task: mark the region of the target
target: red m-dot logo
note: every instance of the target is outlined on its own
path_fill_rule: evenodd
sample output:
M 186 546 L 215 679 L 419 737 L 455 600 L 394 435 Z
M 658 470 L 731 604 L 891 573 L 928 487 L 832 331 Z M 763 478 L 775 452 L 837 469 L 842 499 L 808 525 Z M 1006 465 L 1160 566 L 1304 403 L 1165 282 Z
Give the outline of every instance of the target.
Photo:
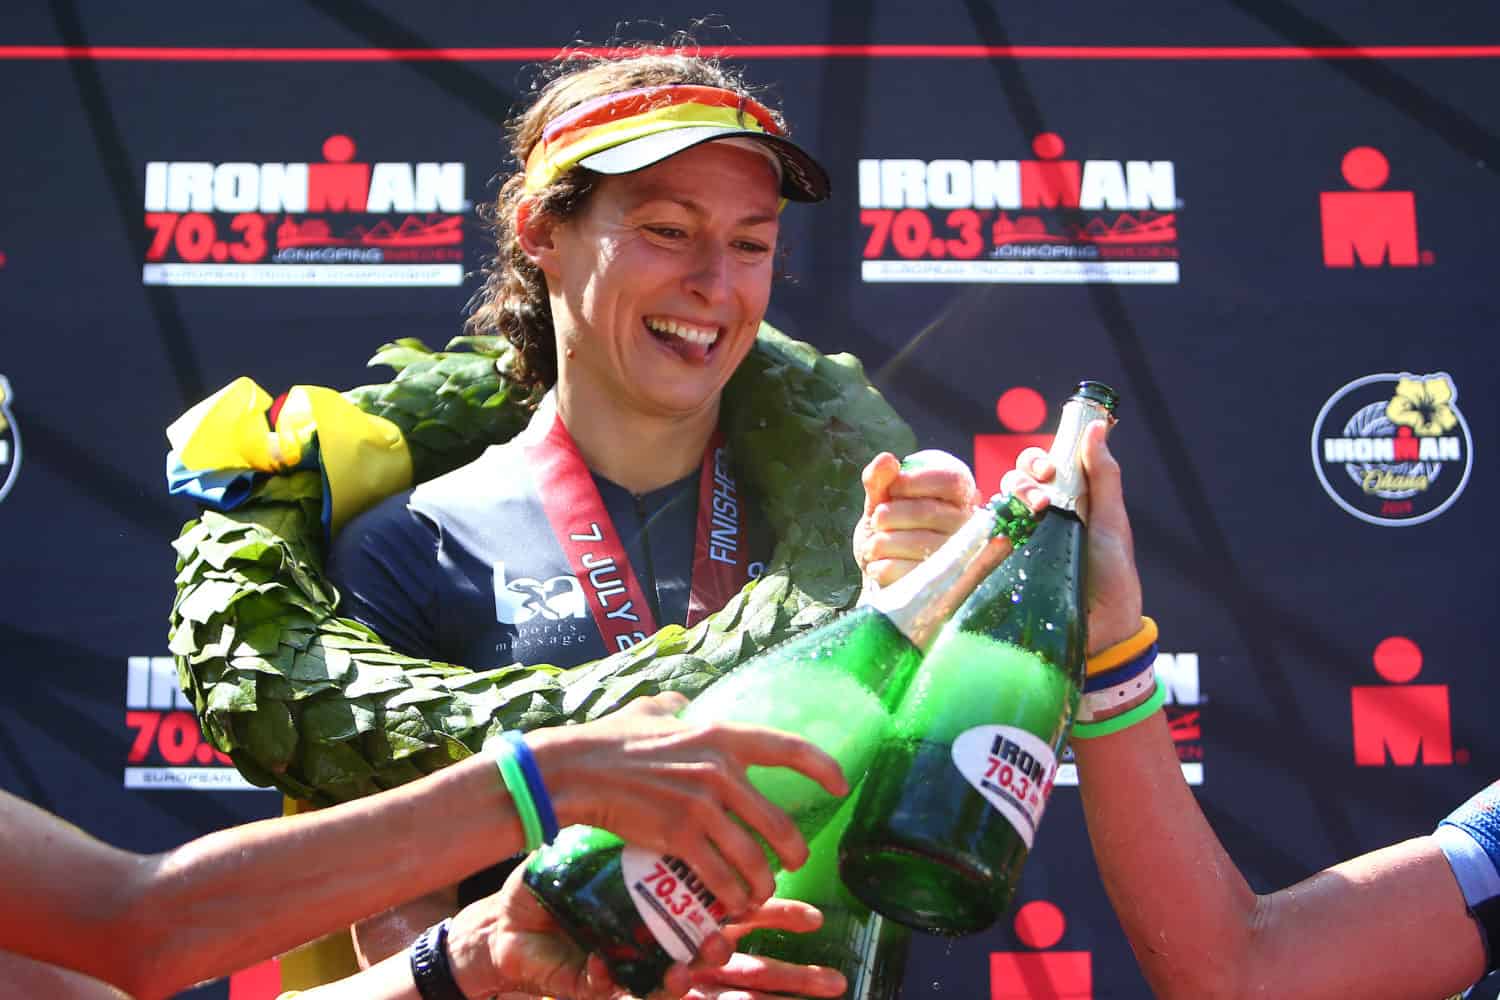
M 1455 760 L 1451 731 L 1449 689 L 1445 684 L 1409 684 L 1422 671 L 1423 659 L 1419 646 L 1407 637 L 1391 636 L 1377 645 L 1373 655 L 1375 670 L 1388 684 L 1354 686 L 1350 692 L 1355 763 L 1361 766 L 1451 765 Z M 1460 764 L 1467 754 L 1459 752 Z
M 1008 434 L 976 434 L 974 438 L 974 470 L 977 486 L 985 498 L 999 491 L 1002 477 L 1015 466 L 1017 456 L 1027 447 L 1050 448 L 1053 436 L 1049 433 L 1035 433 L 1047 418 L 1047 404 L 1037 391 L 1028 387 L 1018 386 L 1004 391 L 997 399 L 995 415 Z
M 1027 903 L 1017 911 L 1014 921 L 1015 933 L 1023 944 L 1037 951 L 991 953 L 991 1000 L 1093 1000 L 1091 954 L 1086 951 L 1047 951 L 1060 943 L 1066 928 L 1066 920 L 1061 910 L 1050 902 L 1038 900 Z
M 1414 267 L 1421 263 L 1431 263 L 1419 253 L 1414 195 L 1411 191 L 1379 191 L 1389 176 L 1389 162 L 1380 151 L 1371 147 L 1356 147 L 1347 152 L 1340 167 L 1345 181 L 1356 190 L 1324 192 L 1320 195 L 1324 266 L 1332 268 L 1376 267 Z

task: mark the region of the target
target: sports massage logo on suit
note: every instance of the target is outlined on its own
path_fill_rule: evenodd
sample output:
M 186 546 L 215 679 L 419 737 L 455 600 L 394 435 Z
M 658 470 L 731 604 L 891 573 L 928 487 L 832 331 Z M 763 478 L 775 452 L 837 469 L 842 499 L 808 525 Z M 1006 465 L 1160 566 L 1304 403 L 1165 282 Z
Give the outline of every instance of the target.
M 1468 483 L 1473 459 L 1470 429 L 1458 405 L 1459 390 L 1453 377 L 1444 371 L 1424 375 L 1385 373 L 1357 378 L 1336 391 L 1320 410 L 1313 429 L 1311 445 L 1314 469 L 1326 493 L 1344 510 L 1364 522 L 1384 526 L 1403 526 L 1423 523 L 1446 511 L 1458 498 Z
M 21 438 L 11 407 L 13 396 L 10 384 L 4 375 L 0 375 L 0 500 L 4 499 L 12 488 L 19 473 L 21 461 Z
M 471 206 L 465 195 L 465 165 L 461 162 L 361 162 L 354 139 L 335 133 L 322 142 L 323 162 L 153 161 L 146 164 L 144 178 L 145 223 L 150 238 L 143 270 L 144 284 L 222 286 L 457 286 L 463 278 L 463 215 Z
M 131 737 L 123 783 L 127 789 L 152 790 L 262 791 L 242 777 L 228 756 L 218 751 L 204 737 L 191 703 L 179 686 L 176 665 L 171 656 L 128 656 L 125 721 Z
M 1180 276 L 1177 217 L 1183 203 L 1178 199 L 1174 163 L 1167 160 L 1076 159 L 1067 157 L 1064 138 L 1049 131 L 1033 138 L 1034 159 L 863 159 L 858 162 L 860 221 L 866 232 L 861 276 L 865 282 L 1127 283 L 1177 284 Z
M 513 649 L 540 641 L 564 645 L 588 641 L 590 633 L 587 621 L 589 614 L 584 590 L 573 574 L 560 574 L 546 579 L 508 575 L 505 562 L 496 562 L 493 566 L 496 621 L 516 628 Z

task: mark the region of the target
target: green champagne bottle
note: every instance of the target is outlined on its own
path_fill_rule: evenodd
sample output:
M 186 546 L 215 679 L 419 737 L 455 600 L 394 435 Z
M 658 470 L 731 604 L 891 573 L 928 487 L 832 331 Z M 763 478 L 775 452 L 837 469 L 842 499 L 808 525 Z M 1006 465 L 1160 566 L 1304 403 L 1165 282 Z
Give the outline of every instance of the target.
M 936 552 L 897 583 L 877 592 L 854 610 L 754 657 L 704 690 L 683 713 L 684 720 L 754 723 L 802 735 L 836 759 L 853 789 L 867 773 L 871 758 L 889 734 L 892 710 L 937 629 L 1010 550 L 1007 541 L 995 537 L 1001 506 L 982 508 Z M 657 987 L 673 961 L 691 961 L 703 939 L 727 917 L 723 907 L 682 860 L 628 846 L 607 830 L 571 826 L 534 856 L 523 877 L 528 887 L 582 948 L 601 954 L 616 981 L 642 997 Z M 810 779 L 788 769 L 752 767 L 747 775 L 755 787 L 792 819 L 809 843 L 837 812 L 841 802 Z
M 1052 786 L 1059 752 L 1080 698 L 1086 661 L 1085 532 L 1081 515 L 1087 492 L 1078 454 L 1083 431 L 1093 420 L 1111 417 L 1118 399 L 1114 391 L 1098 382 L 1083 382 L 1065 405 L 1050 456 L 1058 472 L 1050 488 L 1050 506 L 1036 522 L 1029 541 L 981 583 L 941 630 L 909 685 L 895 716 L 893 733 L 877 754 L 840 850 L 842 876 L 853 893 L 879 913 L 926 932 L 963 935 L 988 927 L 1007 909 Z
M 807 934 L 768 929 L 753 932 L 740 941 L 738 950 L 798 964 L 831 967 L 841 972 L 847 981 L 846 1000 L 894 1000 L 900 993 L 910 941 L 909 929 L 872 911 L 849 892 L 838 872 L 838 846 L 852 817 L 857 797 L 849 796 L 826 827 L 809 844 L 810 858 L 800 869 L 780 871 L 776 877 L 776 898 L 799 900 L 813 904 L 823 913 L 823 926 Z

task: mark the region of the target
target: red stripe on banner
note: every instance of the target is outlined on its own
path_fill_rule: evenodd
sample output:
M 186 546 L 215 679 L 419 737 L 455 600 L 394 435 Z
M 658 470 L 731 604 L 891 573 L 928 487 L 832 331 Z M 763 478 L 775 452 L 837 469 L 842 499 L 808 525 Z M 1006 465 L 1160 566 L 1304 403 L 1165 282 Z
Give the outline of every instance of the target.
M 1055 46 L 1033 45 L 998 46 L 976 45 L 743 45 L 701 49 L 703 55 L 737 59 L 862 58 L 1186 61 L 1488 59 L 1500 57 L 1500 45 L 1264 46 Z M 107 60 L 173 62 L 381 62 L 404 61 L 546 61 L 568 53 L 588 57 L 631 54 L 633 50 L 586 48 L 567 50 L 549 47 L 461 48 L 283 48 L 0 45 L 0 60 Z

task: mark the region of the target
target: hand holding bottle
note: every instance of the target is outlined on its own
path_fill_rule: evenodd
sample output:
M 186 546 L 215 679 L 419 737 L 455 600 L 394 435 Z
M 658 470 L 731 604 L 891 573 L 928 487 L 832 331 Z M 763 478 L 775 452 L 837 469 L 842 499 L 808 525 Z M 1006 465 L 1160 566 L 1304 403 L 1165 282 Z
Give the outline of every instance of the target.
M 669 693 L 636 700 L 620 711 L 587 725 L 538 730 L 527 734 L 562 825 L 581 824 L 606 828 L 633 844 L 680 858 L 692 867 L 732 915 L 772 897 L 775 881 L 762 849 L 749 831 L 760 834 L 788 868 L 798 868 L 807 858 L 806 841 L 786 813 L 772 805 L 747 779 L 748 766 L 785 767 L 806 775 L 835 797 L 847 794 L 848 785 L 837 761 L 805 739 L 766 727 L 714 722 L 693 724 L 675 717 L 689 702 L 682 694 Z
M 1098 420 L 1085 431 L 1081 458 L 1088 481 L 1088 631 L 1090 655 L 1134 635 L 1141 628 L 1142 592 L 1134 555 L 1133 538 L 1123 496 L 1121 470 L 1107 445 L 1108 424 Z M 1016 468 L 1002 477 L 1002 491 L 1016 494 L 1037 513 L 1048 504 L 1047 492 L 1042 485 L 1055 479 L 1056 471 L 1044 449 L 1028 448 L 1018 456 Z
M 964 598 L 1009 550 L 1009 541 L 996 535 L 1002 508 L 987 505 L 915 571 L 853 609 L 753 657 L 706 688 L 684 712 L 684 722 L 759 724 L 805 737 L 831 755 L 853 784 L 868 773 L 871 759 L 890 731 L 892 710 L 921 659 L 921 650 Z M 582 947 L 607 955 L 612 976 L 642 993 L 655 989 L 674 961 L 691 961 L 709 934 L 731 913 L 683 858 L 633 846 L 605 828 L 581 826 L 564 829 L 527 864 L 525 882 Z M 838 812 L 841 792 L 784 767 L 755 767 L 750 782 L 795 822 L 804 837 L 813 838 Z
M 773 1000 L 777 997 L 843 997 L 849 985 L 840 970 L 820 965 L 775 959 L 758 954 L 736 952 L 719 962 L 717 952 L 706 948 L 692 964 L 675 966 L 666 976 L 663 995 L 691 1000 Z M 824 919 L 817 909 L 805 902 L 773 898 L 753 912 L 723 928 L 723 935 L 729 946 L 738 945 L 743 937 L 755 930 L 776 931 L 808 936 L 822 927 Z
M 580 950 L 524 885 L 519 868 L 498 893 L 470 905 L 453 918 L 448 935 L 448 952 L 457 983 L 466 996 L 516 995 L 569 997 L 573 1000 L 614 1000 L 627 995 L 610 977 L 602 958 Z M 708 1000 L 726 990 L 742 997 L 774 992 L 810 997 L 837 997 L 846 985 L 836 970 L 794 964 L 733 952 L 737 940 L 754 929 L 770 928 L 802 934 L 818 927 L 822 917 L 814 907 L 794 901 L 773 900 L 729 924 L 707 941 L 695 962 L 676 965 L 667 974 L 664 989 L 653 996 Z
M 887 451 L 876 456 L 862 472 L 866 498 L 864 511 L 854 531 L 853 550 L 867 587 L 887 586 L 901 578 L 957 531 L 982 501 L 971 471 L 962 461 L 945 452 L 927 449 L 900 460 Z
M 1054 481 L 1046 517 L 1028 515 L 1023 500 L 1011 495 L 1002 512 L 1003 531 L 1014 540 L 1026 539 L 1023 550 L 990 571 L 941 628 L 905 692 L 894 717 L 891 735 L 877 754 L 840 846 L 840 872 L 849 890 L 880 914 L 928 932 L 965 935 L 987 927 L 1008 907 L 1052 788 L 1057 758 L 1085 682 L 1088 548 L 1085 514 L 1087 485 L 1082 454 L 1089 434 L 1097 447 L 1102 429 L 1089 424 L 1113 413 L 1119 398 L 1107 385 L 1085 380 L 1065 402 L 1046 466 Z M 1011 484 L 1041 508 L 1040 486 L 1030 481 Z

